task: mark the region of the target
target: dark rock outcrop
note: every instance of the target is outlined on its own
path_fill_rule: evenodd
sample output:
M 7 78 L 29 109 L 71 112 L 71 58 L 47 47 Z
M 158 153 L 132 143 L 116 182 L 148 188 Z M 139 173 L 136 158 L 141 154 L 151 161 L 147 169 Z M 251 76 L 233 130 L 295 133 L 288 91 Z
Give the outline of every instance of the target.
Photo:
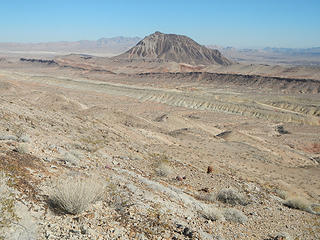
M 58 63 L 53 60 L 38 59 L 34 59 L 20 58 L 20 61 L 25 62 L 38 63 L 50 65 L 58 65 L 56 64 Z

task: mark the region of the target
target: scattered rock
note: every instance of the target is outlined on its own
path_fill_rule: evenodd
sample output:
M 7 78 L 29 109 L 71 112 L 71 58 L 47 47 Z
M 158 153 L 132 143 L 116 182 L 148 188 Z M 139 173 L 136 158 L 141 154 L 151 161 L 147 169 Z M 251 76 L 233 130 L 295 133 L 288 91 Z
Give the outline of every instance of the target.
M 80 230 L 81 234 L 86 234 L 87 232 L 86 226 L 85 228 L 83 225 L 81 225 Z
M 268 238 L 264 240 L 292 240 L 291 236 L 287 233 L 280 233 L 275 236 L 271 236 Z
M 279 136 L 283 134 L 287 134 L 290 133 L 286 130 L 285 130 L 283 125 L 282 124 L 278 124 L 274 126 L 273 129 L 274 133 Z
M 192 238 L 193 236 L 193 231 L 189 230 L 191 229 L 187 227 L 185 227 L 183 231 L 183 235 L 187 237 Z
M 164 114 L 156 118 L 155 119 L 154 121 L 158 122 L 162 122 L 167 120 L 168 118 L 167 114 Z
M 184 179 L 180 176 L 177 176 L 176 179 L 178 181 L 182 181 Z
M 198 190 L 204 192 L 208 193 L 209 192 L 209 188 L 205 187 L 205 188 L 200 189 Z
M 207 171 L 208 174 L 213 172 L 213 166 L 208 166 Z

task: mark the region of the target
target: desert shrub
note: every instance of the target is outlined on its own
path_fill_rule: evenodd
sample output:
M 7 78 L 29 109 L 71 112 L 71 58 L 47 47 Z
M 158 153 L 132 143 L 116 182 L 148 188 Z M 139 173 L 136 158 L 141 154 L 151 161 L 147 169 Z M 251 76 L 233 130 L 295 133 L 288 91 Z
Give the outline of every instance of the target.
M 223 215 L 226 220 L 231 222 L 235 222 L 243 224 L 244 223 L 247 221 L 247 217 L 240 211 L 236 209 L 230 208 L 228 208 L 223 210 Z
M 19 136 L 18 140 L 21 142 L 28 143 L 31 141 L 30 137 L 28 135 L 22 134 L 24 135 Z
M 205 193 L 207 194 L 202 194 L 198 196 L 199 199 L 205 201 L 210 202 L 214 202 L 216 201 L 216 197 L 214 193 Z
M 101 200 L 104 194 L 104 186 L 101 181 L 91 178 L 84 178 L 77 176 L 79 177 L 66 177 L 62 179 L 57 181 L 52 188 L 49 197 L 49 201 L 50 205 L 54 208 L 58 208 L 64 212 L 72 214 L 77 214 L 87 209 L 89 205 L 99 200 Z
M 310 202 L 303 198 L 299 197 L 289 197 L 289 198 L 285 200 L 283 204 L 288 207 L 291 208 L 300 210 L 305 211 L 310 213 L 314 213 L 314 211 L 312 210 Z
M 157 176 L 164 177 L 165 177 L 171 174 L 172 172 L 172 170 L 170 166 L 170 162 L 167 156 L 163 154 L 151 154 L 150 156 L 154 162 L 153 166 L 154 168 L 154 172 L 155 172 Z
M 20 143 L 16 146 L 15 151 L 16 151 L 22 154 L 25 154 L 30 152 L 30 149 L 28 144 L 24 143 Z
M 59 159 L 62 161 L 67 164 L 67 163 L 75 166 L 78 165 L 79 161 L 79 158 L 73 154 L 68 152 L 64 152 L 63 156 Z
M 12 140 L 13 141 L 17 141 L 17 137 L 12 135 L 4 134 L 0 134 L 0 140 L 5 141 Z
M 288 197 L 288 193 L 286 191 L 279 189 L 275 189 L 274 191 L 277 196 L 284 200 Z
M 169 175 L 170 175 L 171 171 L 172 173 L 170 166 L 168 164 L 164 163 L 160 163 L 155 169 L 156 176 L 157 175 L 161 177 L 165 177 Z
M 245 197 L 235 189 L 231 188 L 223 188 L 225 189 L 221 189 L 217 194 L 216 198 L 217 200 L 228 204 L 235 205 L 239 204 L 242 205 L 246 205 L 247 203 L 247 201 Z
M 204 208 L 200 211 L 200 215 L 206 219 L 213 221 L 222 220 L 224 219 L 223 213 L 218 209 L 214 207 L 209 206 L 207 207 L 202 207 Z

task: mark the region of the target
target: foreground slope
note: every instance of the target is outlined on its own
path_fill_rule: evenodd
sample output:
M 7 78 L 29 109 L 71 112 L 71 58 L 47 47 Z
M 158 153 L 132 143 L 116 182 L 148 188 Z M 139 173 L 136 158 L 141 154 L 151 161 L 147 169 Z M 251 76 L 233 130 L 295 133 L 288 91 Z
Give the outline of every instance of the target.
M 0 185 L 6 194 L 1 194 L 0 238 L 9 239 L 229 239 L 263 239 L 274 240 L 289 234 L 295 239 L 315 240 L 320 238 L 319 210 L 320 194 L 320 164 L 319 126 L 309 122 L 310 118 L 319 119 L 319 94 L 271 94 L 263 89 L 219 84 L 189 80 L 186 74 L 182 83 L 175 75 L 136 76 L 133 80 L 126 75 L 99 73 L 47 65 L 35 62 L 22 64 L 25 68 L 15 69 L 11 67 L 0 71 Z M 94 179 L 106 186 L 106 192 L 95 202 L 90 202 L 83 212 L 73 214 L 59 211 L 48 200 L 57 180 L 63 180 L 66 188 L 76 186 L 78 177 Z M 83 198 L 76 197 L 75 204 L 95 194 L 96 184 L 85 189 Z M 231 191 L 231 200 L 225 197 Z M 291 109 L 290 104 L 298 105 Z

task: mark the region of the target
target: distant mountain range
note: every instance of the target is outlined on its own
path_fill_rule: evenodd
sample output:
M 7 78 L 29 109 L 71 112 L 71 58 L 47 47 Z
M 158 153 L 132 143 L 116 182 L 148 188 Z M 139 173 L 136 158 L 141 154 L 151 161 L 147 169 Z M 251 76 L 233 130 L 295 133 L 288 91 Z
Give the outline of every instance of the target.
M 224 47 L 216 45 L 208 45 L 206 46 L 213 49 L 217 49 L 223 52 L 237 51 L 238 52 L 250 52 L 269 53 L 289 54 L 296 55 L 301 55 L 305 54 L 312 55 L 320 55 L 320 47 L 306 48 L 281 48 L 267 47 L 260 49 L 255 49 L 245 48 L 241 49 L 241 48 L 228 47 Z
M 53 42 L 29 43 L 13 43 L 15 42 L 0 43 L 0 53 L 7 52 L 20 54 L 23 53 L 41 53 L 39 54 L 49 53 L 52 55 L 58 55 L 74 53 L 78 53 L 107 56 L 114 56 L 125 52 L 136 45 L 136 44 L 143 39 L 139 37 L 128 37 L 118 36 L 120 37 L 105 38 L 101 38 L 97 40 L 65 41 Z M 223 47 L 215 45 L 207 45 L 206 48 L 217 49 L 226 57 L 233 61 L 239 62 L 250 63 L 275 64 L 304 65 L 320 65 L 320 47 L 308 48 L 278 48 L 268 47 L 261 49 L 239 49 L 232 47 Z M 210 55 L 208 51 L 203 52 L 199 51 L 206 56 Z M 182 52 L 184 52 L 184 48 L 181 48 Z M 173 58 L 172 53 L 170 58 Z
M 112 54 L 116 55 L 126 51 L 142 39 L 138 37 L 126 37 L 118 36 L 120 37 L 106 38 L 102 38 L 97 40 L 93 40 L 69 41 L 50 42 L 38 43 L 0 43 L 0 51 L 35 51 L 54 52 L 77 53 L 101 53 Z
M 232 47 L 223 47 L 215 45 L 206 46 L 213 49 L 218 49 L 224 55 L 232 60 L 240 62 L 246 62 L 272 64 L 279 64 L 302 65 L 320 65 L 320 47 L 308 48 L 276 48 L 268 47 L 261 49 L 239 49 Z

